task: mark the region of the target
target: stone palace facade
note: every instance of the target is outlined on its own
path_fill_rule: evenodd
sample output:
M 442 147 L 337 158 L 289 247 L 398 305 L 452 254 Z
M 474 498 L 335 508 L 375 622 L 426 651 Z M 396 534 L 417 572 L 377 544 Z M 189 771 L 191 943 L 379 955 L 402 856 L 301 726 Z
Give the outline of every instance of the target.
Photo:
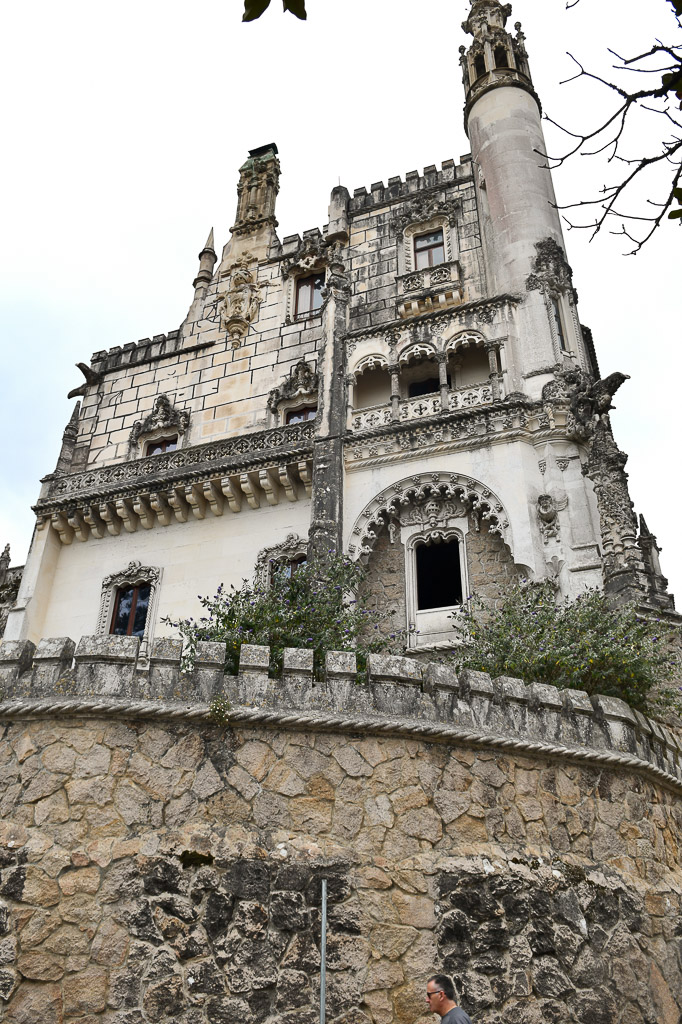
M 198 597 L 255 575 L 266 583 L 272 562 L 294 566 L 312 550 L 341 549 L 366 562 L 375 598 L 395 608 L 396 625 L 411 629 L 409 645 L 432 648 L 453 639 L 452 616 L 472 592 L 492 600 L 517 576 L 554 579 L 559 594 L 572 598 L 591 586 L 664 614 L 674 614 L 654 538 L 632 510 L 622 454 L 614 442 L 608 416 L 612 395 L 625 378 L 616 372 L 601 380 L 590 333 L 580 322 L 549 171 L 543 164 L 540 101 L 534 91 L 522 32 L 505 30 L 510 9 L 493 0 L 475 0 L 463 29 L 474 39 L 460 48 L 470 155 L 354 190 L 333 188 L 325 227 L 278 239 L 275 216 L 280 170 L 275 144 L 253 149 L 240 170 L 236 220 L 220 256 L 211 233 L 200 256 L 190 311 L 178 330 L 95 354 L 70 397 L 78 397 L 55 471 L 45 478 L 36 508 L 36 531 L 18 592 L 16 574 L 8 581 L 7 640 L 117 633 L 140 637 L 142 663 L 169 628 L 161 620 L 196 614 Z

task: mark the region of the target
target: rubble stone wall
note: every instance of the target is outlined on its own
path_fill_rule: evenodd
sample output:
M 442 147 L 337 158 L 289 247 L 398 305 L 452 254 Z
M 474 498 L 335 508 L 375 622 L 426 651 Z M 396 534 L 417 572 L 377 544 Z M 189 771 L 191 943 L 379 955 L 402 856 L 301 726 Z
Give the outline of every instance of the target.
M 682 1001 L 682 763 L 682 737 L 649 721 L 649 760 L 643 758 L 645 722 L 601 697 L 588 705 L 551 706 L 551 692 L 471 673 L 447 679 L 445 668 L 375 657 L 364 688 L 351 681 L 352 657 L 331 655 L 318 702 L 312 702 L 307 652 L 288 652 L 283 681 L 262 675 L 268 649 L 244 648 L 240 675 L 226 682 L 233 703 L 220 723 L 196 694 L 187 702 L 88 693 L 77 674 L 50 680 L 43 664 L 41 695 L 18 696 L 16 680 L 36 682 L 36 662 L 15 674 L 14 694 L 0 704 L 0 992 L 7 1024 L 314 1024 L 318 1017 L 321 879 L 327 877 L 329 894 L 327 1019 L 333 1024 L 425 1024 L 424 980 L 438 968 L 453 974 L 476 1023 L 679 1024 Z M 124 676 L 124 668 L 101 655 L 88 668 L 90 682 Z M 191 681 L 215 692 L 212 662 L 206 652 Z M 583 745 L 567 740 L 570 718 L 582 718 Z M 512 705 L 521 710 L 526 696 L 525 727 L 514 733 Z M 17 665 L 3 645 L 5 682 Z M 416 696 L 408 713 L 408 685 Z

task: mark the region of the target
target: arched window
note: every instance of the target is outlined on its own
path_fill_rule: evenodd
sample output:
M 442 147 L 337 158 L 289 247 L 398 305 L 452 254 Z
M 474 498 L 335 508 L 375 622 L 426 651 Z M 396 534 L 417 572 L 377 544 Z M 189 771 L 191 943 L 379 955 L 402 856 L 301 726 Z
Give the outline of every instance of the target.
M 484 55 L 479 53 L 474 60 L 474 66 L 476 78 L 477 79 L 485 75 L 487 72 Z
M 116 592 L 113 614 L 109 633 L 118 635 L 143 637 L 144 635 L 151 591 L 151 584 L 146 582 L 137 585 L 120 587 Z
M 494 59 L 496 68 L 506 68 L 510 67 L 506 47 L 502 45 L 497 45 L 494 50 Z

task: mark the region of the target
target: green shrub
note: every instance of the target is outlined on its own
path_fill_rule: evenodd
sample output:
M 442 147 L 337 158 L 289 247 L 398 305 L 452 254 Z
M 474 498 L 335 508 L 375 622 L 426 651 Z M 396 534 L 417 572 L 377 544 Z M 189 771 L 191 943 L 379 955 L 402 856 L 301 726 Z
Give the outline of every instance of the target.
M 670 684 L 675 658 L 671 651 L 671 627 L 659 621 L 641 618 L 632 607 L 610 608 L 604 595 L 596 591 L 587 592 L 574 601 L 557 605 L 551 582 L 535 584 L 519 583 L 507 592 L 503 603 L 494 611 L 471 600 L 467 618 L 464 667 L 485 671 L 494 676 L 507 675 L 563 688 L 576 688 L 587 692 L 619 697 L 636 709 L 679 705 L 681 691 Z
M 323 673 L 326 653 L 332 650 L 357 650 L 359 669 L 363 671 L 367 652 L 402 649 L 400 630 L 388 636 L 380 635 L 379 626 L 392 616 L 390 612 L 381 613 L 368 607 L 364 599 L 348 596 L 357 593 L 366 574 L 360 565 L 343 556 L 331 554 L 326 560 L 304 563 L 290 576 L 285 568 L 275 570 L 270 586 L 256 586 L 245 580 L 240 588 L 220 586 L 214 598 L 199 598 L 206 615 L 196 620 L 190 618 L 166 622 L 178 629 L 183 638 L 183 669 L 190 669 L 194 663 L 197 641 L 219 641 L 227 644 L 225 670 L 233 674 L 237 672 L 242 643 L 270 646 L 270 673 L 276 675 L 281 673 L 284 647 L 306 648 L 314 650 L 314 672 L 319 679 Z

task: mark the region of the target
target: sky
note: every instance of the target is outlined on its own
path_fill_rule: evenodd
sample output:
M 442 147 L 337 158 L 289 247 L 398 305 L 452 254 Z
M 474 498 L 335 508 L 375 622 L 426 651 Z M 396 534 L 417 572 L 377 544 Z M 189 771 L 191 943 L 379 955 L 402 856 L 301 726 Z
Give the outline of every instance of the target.
M 40 477 L 53 470 L 73 404 L 65 395 L 83 381 L 74 363 L 89 360 L 92 352 L 176 329 L 189 310 L 200 249 L 213 225 L 218 249 L 227 241 L 236 206 L 237 171 L 250 149 L 272 141 L 278 144 L 282 173 L 277 209 L 280 237 L 325 224 L 330 191 L 339 182 L 352 190 L 469 152 L 462 121 L 463 94 L 457 48 L 470 39 L 461 31 L 469 0 L 307 0 L 308 22 L 299 22 L 275 1 L 258 23 L 241 23 L 242 0 L 120 0 L 112 5 L 80 0 L 27 0 L 4 7 L 4 53 L 0 68 L 5 154 L 0 167 L 0 339 L 1 357 L 0 547 L 10 542 L 13 564 L 22 564 L 28 551 Z M 662 548 L 662 566 L 682 607 L 682 546 L 679 542 L 678 404 L 682 365 L 679 308 L 680 222 L 666 222 L 638 256 L 627 256 L 623 238 L 605 232 L 590 243 L 587 231 L 569 230 L 565 236 L 583 323 L 592 327 L 602 375 L 619 370 L 631 377 L 617 394 L 612 420 L 618 445 L 629 454 L 630 494 Z M 546 114 L 572 130 L 594 126 L 612 103 L 607 89 L 592 80 L 559 84 L 574 73 L 570 51 L 588 68 L 608 77 L 613 60 L 608 47 L 628 57 L 676 31 L 671 9 L 663 0 L 650 0 L 644 22 L 639 0 L 582 0 L 568 11 L 563 0 L 514 0 L 511 22 L 522 21 L 533 78 Z M 575 157 L 553 175 L 559 203 L 594 197 L 622 168 L 595 158 Z M 660 139 L 660 126 L 645 115 L 634 123 L 625 153 L 634 157 Z M 548 152 L 559 153 L 567 138 L 547 123 Z M 640 201 L 656 192 L 652 181 Z

